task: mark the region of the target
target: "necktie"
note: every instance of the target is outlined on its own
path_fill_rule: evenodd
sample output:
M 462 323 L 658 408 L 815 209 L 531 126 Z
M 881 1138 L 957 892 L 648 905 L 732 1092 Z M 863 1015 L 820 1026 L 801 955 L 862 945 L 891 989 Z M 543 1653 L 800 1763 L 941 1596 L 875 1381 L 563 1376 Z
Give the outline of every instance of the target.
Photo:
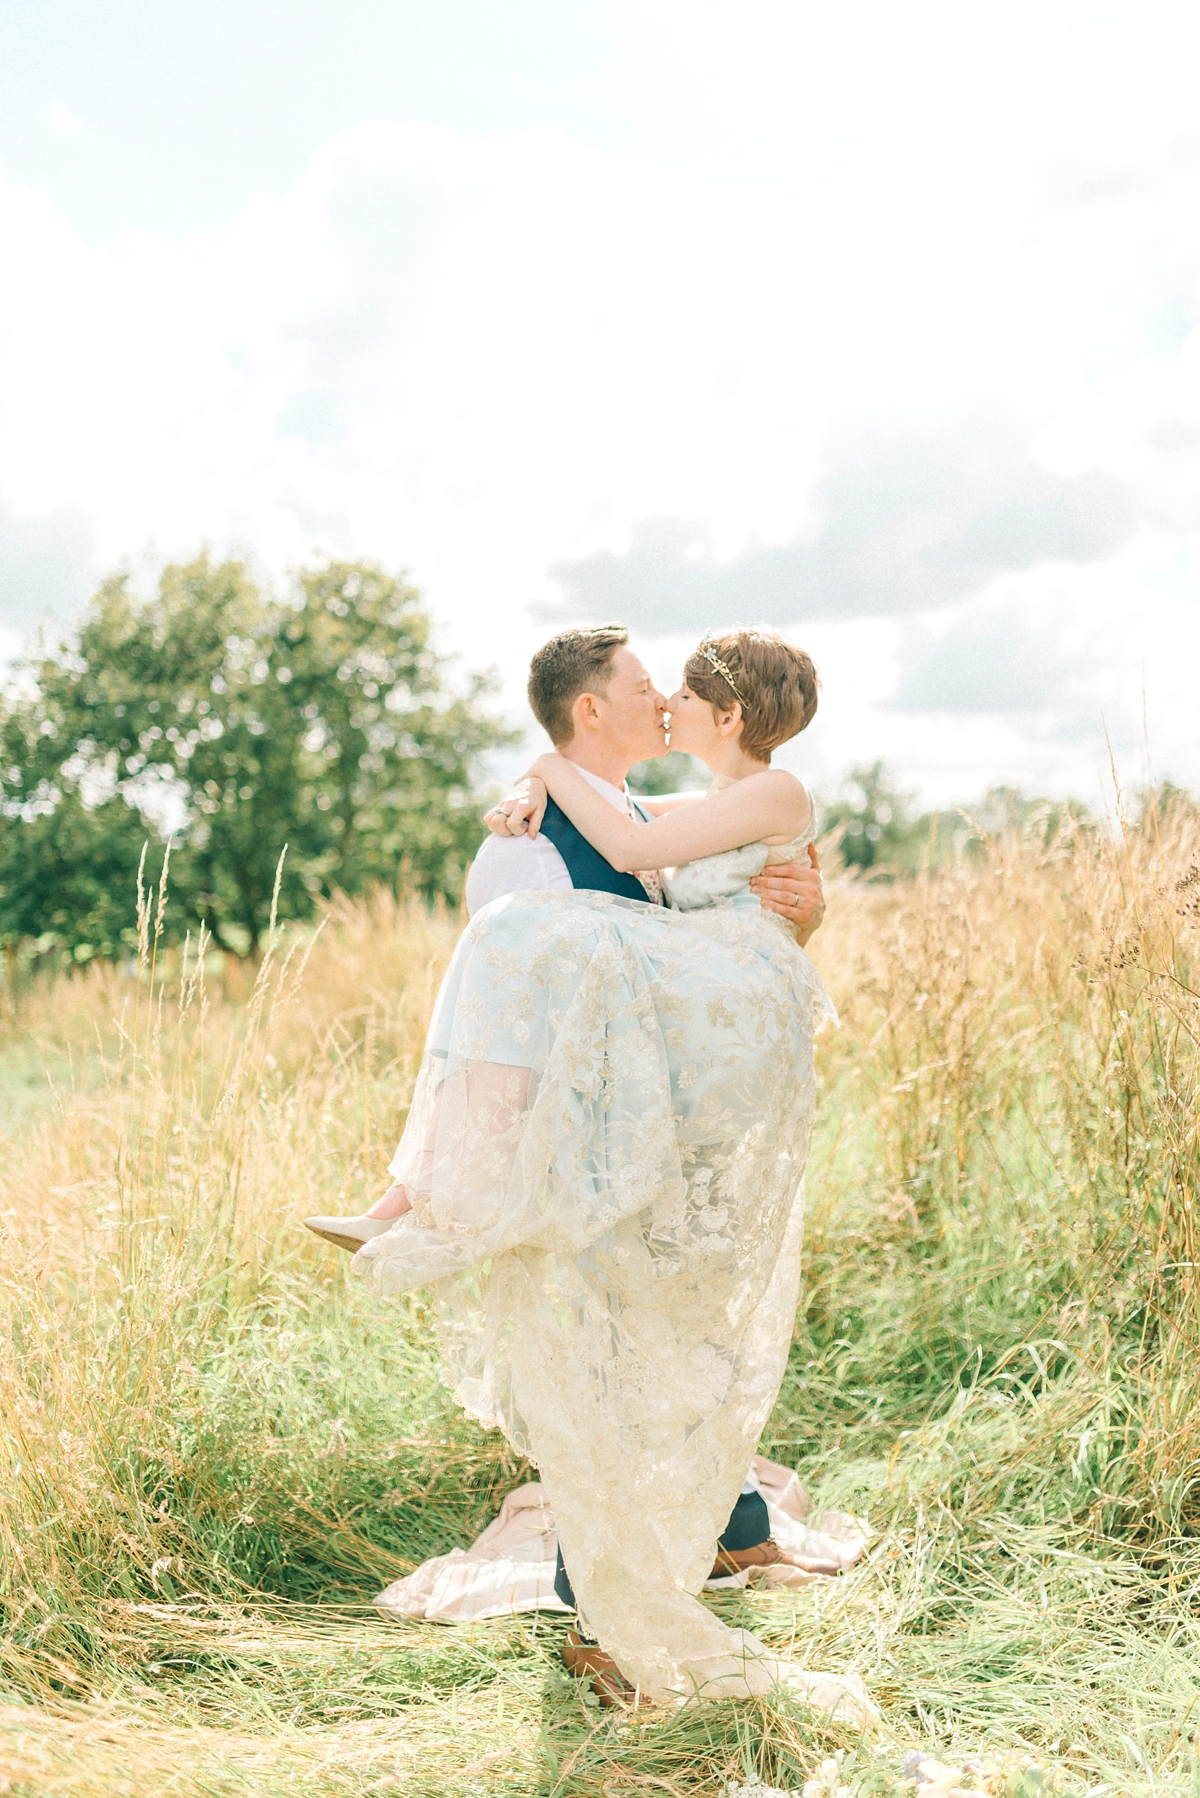
M 635 877 L 643 887 L 650 902 L 656 904 L 663 904 L 663 889 L 658 870 L 635 871 Z M 635 822 L 645 822 L 634 805 L 631 796 L 626 792 L 626 815 Z

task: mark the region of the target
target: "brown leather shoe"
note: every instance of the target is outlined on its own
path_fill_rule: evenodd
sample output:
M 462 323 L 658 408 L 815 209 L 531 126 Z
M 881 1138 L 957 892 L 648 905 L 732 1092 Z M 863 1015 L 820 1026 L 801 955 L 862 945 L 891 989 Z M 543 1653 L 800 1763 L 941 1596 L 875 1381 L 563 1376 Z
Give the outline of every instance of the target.
M 753 1575 L 774 1568 L 795 1570 L 797 1574 L 813 1576 L 833 1576 L 840 1572 L 839 1564 L 829 1560 L 805 1557 L 780 1548 L 773 1538 L 768 1538 L 763 1542 L 735 1552 L 719 1547 L 709 1579 L 724 1579 L 747 1570 Z
M 626 1679 L 613 1659 L 597 1644 L 585 1642 L 575 1630 L 569 1630 L 563 1644 L 562 1654 L 565 1667 L 575 1677 L 588 1679 L 602 1708 L 645 1708 L 653 1702 Z

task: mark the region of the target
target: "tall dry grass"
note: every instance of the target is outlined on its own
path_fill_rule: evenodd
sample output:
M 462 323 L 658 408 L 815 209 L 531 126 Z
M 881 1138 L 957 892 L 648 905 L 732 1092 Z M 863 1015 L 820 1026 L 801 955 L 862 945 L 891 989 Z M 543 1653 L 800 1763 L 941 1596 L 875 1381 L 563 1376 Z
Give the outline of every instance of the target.
M 1087 1424 L 1078 1454 L 1096 1476 L 1092 1524 L 1151 1544 L 1193 1532 L 1200 1521 L 1200 1287 L 1195 1215 L 1200 1166 L 1200 836 L 1196 809 L 1182 801 L 1112 837 L 1080 828 L 1046 848 L 1031 840 L 992 843 L 984 865 L 968 864 L 906 886 L 857 894 L 838 936 L 816 951 L 842 1006 L 843 1028 L 825 1051 L 825 1128 L 810 1245 L 809 1313 L 820 1328 L 869 1282 L 871 1313 L 900 1340 L 881 1414 L 918 1423 L 947 1382 L 981 1396 L 1013 1383 L 1048 1393 L 1070 1369 L 1072 1390 L 1104 1391 L 1104 1419 Z M 851 1355 L 872 1352 L 859 1331 Z
M 294 1594 L 336 1590 L 338 1568 L 354 1588 L 411 1564 L 398 1547 L 364 1546 L 357 1521 L 372 1489 L 382 1507 L 394 1506 L 397 1433 L 417 1456 L 440 1401 L 417 1417 L 401 1398 L 415 1380 L 428 1401 L 434 1358 L 416 1306 L 376 1318 L 344 1298 L 340 1268 L 296 1224 L 313 1210 L 359 1210 L 387 1184 L 386 1162 L 401 1127 L 437 982 L 457 931 L 450 919 L 380 897 L 367 906 L 335 908 L 315 943 L 279 932 L 256 974 L 222 973 L 219 995 L 208 988 L 204 943 L 165 970 L 155 964 L 153 902 L 145 921 L 141 979 L 102 972 L 33 999 L 25 1026 L 52 1030 L 80 1076 L 5 1155 L 0 1390 L 0 1535 L 13 1571 L 0 1664 L 36 1689 L 87 1690 L 111 1646 L 111 1603 L 196 1594 L 236 1598 L 265 1585 Z M 391 1379 L 399 1402 L 388 1405 L 383 1387 Z
M 984 858 L 891 888 L 837 882 L 814 953 L 843 1017 L 821 1044 L 822 1114 L 810 1177 L 809 1280 L 790 1370 L 764 1447 L 798 1467 L 823 1500 L 866 1510 L 881 1533 L 868 1566 L 799 1599 L 747 1596 L 739 1614 L 814 1664 L 857 1665 L 885 1703 L 887 1758 L 798 1713 L 730 1705 L 668 1721 L 598 1724 L 556 1668 L 556 1625 L 525 1620 L 457 1632 L 381 1625 L 365 1607 L 377 1587 L 425 1556 L 471 1539 L 523 1469 L 450 1406 L 420 1302 L 377 1308 L 296 1222 L 309 1212 L 356 1210 L 383 1185 L 457 920 L 386 899 L 334 909 L 316 940 L 280 933 L 256 972 L 190 949 L 186 963 L 155 961 L 155 896 L 144 913 L 141 977 L 101 969 L 21 997 L 9 1049 L 53 1067 L 57 1089 L 1 1145 L 0 1680 L 13 1702 L 0 1716 L 14 1790 L 31 1793 L 710 1792 L 755 1770 L 790 1785 L 836 1747 L 851 1791 L 895 1790 L 903 1746 L 1003 1747 L 1061 1765 L 1080 1790 L 1192 1792 L 1200 1698 L 1194 1594 L 1200 1587 L 1200 1376 L 1193 1213 L 1200 1156 L 1200 831 L 1194 810 L 1182 803 L 1125 831 L 989 844 Z

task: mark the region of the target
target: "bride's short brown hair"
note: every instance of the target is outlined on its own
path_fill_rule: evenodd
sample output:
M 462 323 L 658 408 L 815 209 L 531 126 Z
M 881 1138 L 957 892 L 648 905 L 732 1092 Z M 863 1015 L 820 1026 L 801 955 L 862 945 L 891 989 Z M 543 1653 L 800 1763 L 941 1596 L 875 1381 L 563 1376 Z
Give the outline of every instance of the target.
M 767 627 L 737 627 L 707 636 L 685 664 L 684 677 L 690 690 L 713 705 L 715 714 L 729 710 L 736 700 L 742 707 L 741 747 L 752 757 L 766 761 L 775 749 L 805 728 L 816 714 L 819 680 L 811 657 Z

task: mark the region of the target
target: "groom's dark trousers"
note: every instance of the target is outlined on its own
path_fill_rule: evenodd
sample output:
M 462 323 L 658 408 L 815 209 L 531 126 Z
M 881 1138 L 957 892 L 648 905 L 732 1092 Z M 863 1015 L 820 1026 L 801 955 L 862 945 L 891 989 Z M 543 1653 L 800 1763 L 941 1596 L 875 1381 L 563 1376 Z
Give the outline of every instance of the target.
M 575 889 L 600 891 L 644 902 L 647 896 L 644 888 L 634 875 L 616 871 L 581 834 L 552 799 L 549 799 L 540 829 L 560 853 Z M 758 1492 L 742 1493 L 737 1500 L 727 1526 L 719 1539 L 719 1547 L 733 1553 L 755 1546 L 768 1540 L 770 1529 L 766 1504 Z M 554 1586 L 556 1594 L 564 1604 L 574 1607 L 576 1600 L 559 1550 Z

